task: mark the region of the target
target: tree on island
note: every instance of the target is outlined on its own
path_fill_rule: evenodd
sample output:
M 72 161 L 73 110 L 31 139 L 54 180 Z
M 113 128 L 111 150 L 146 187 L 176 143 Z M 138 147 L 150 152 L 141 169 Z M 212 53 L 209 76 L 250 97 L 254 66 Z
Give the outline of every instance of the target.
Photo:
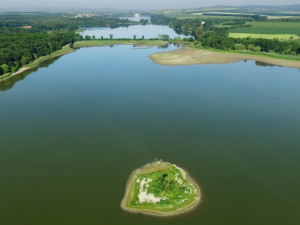
M 165 41 L 169 41 L 170 40 L 169 35 L 165 34 L 159 34 L 158 38 Z
M 136 35 L 133 35 L 133 39 L 136 40 Z
M 91 36 L 87 35 L 85 35 L 85 40 L 91 40 Z
M 113 39 L 113 34 L 108 35 L 110 36 L 110 39 Z

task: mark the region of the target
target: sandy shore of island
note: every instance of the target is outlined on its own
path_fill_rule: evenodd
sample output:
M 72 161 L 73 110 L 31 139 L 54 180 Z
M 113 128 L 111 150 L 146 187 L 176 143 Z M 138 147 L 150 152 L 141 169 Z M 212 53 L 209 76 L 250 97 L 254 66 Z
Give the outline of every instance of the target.
M 159 170 L 167 169 L 168 168 L 167 163 L 160 161 L 155 161 L 155 162 L 147 164 L 141 168 L 134 170 L 131 174 L 128 180 L 126 187 L 125 194 L 121 202 L 121 208 L 125 211 L 136 214 L 141 214 L 153 216 L 158 216 L 163 217 L 174 216 L 190 212 L 200 203 L 201 194 L 200 189 L 197 183 L 190 177 L 186 171 L 181 168 L 180 168 L 185 175 L 187 180 L 192 183 L 193 187 L 194 186 L 197 193 L 197 196 L 195 200 L 185 208 L 180 208 L 175 211 L 171 212 L 159 212 L 155 210 L 143 209 L 138 209 L 128 208 L 126 205 L 126 200 L 131 199 L 133 199 L 132 198 L 134 194 L 134 186 L 135 182 L 132 181 L 136 180 L 137 176 L 144 173 L 150 173 Z
M 245 60 L 253 60 L 272 65 L 287 67 L 300 68 L 300 61 L 295 60 L 281 59 L 274 58 L 266 56 L 266 57 L 262 56 L 239 53 L 224 52 L 201 49 L 195 49 L 186 47 L 181 49 L 169 52 L 156 53 L 149 56 L 153 62 L 162 65 L 166 65 L 177 66 L 184 65 L 207 64 L 224 64 L 237 62 Z

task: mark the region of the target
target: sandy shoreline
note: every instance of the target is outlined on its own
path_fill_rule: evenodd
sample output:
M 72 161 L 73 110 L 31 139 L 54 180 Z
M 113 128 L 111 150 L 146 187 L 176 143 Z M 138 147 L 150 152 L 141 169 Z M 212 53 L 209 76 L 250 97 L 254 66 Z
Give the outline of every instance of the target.
M 159 165 L 160 161 L 159 161 L 147 164 L 141 168 L 134 170 L 131 174 L 128 180 L 126 187 L 124 196 L 121 202 L 121 208 L 125 211 L 136 214 L 141 214 L 153 216 L 166 217 L 173 216 L 190 212 L 191 211 L 196 208 L 200 202 L 201 194 L 200 189 L 197 183 L 188 175 L 187 171 L 186 171 L 182 169 L 183 171 L 186 175 L 186 179 L 193 184 L 193 185 L 197 191 L 197 197 L 194 202 L 190 204 L 185 208 L 184 209 L 180 208 L 173 212 L 158 212 L 154 210 L 153 211 L 148 209 L 132 209 L 125 206 L 129 195 L 133 196 L 134 192 L 134 188 L 133 184 L 134 184 L 133 180 L 135 180 L 138 175 L 146 172 L 149 173 L 149 172 L 157 170 L 158 169 L 153 169 L 155 168 L 164 165 Z
M 300 61 L 295 60 L 281 59 L 274 58 L 240 53 L 222 52 L 208 50 L 202 49 L 195 49 L 186 47 L 181 49 L 169 52 L 156 53 L 149 56 L 153 62 L 162 65 L 166 65 L 177 66 L 184 65 L 207 64 L 224 64 L 237 62 L 245 60 L 252 60 L 261 62 L 272 65 L 279 66 L 287 67 L 300 68 Z

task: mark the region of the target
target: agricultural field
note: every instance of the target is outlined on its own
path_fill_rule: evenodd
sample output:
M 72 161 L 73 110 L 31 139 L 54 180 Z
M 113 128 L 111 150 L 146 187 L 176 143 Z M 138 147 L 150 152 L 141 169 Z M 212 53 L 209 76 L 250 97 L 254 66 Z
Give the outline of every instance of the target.
M 292 34 L 264 34 L 246 33 L 229 33 L 229 37 L 236 38 L 245 38 L 249 37 L 254 38 L 274 39 L 283 40 L 295 40 L 300 38 L 298 35 Z
M 260 22 L 253 22 L 247 23 L 251 26 L 247 27 L 241 27 L 229 30 L 228 32 L 231 33 L 242 33 L 263 34 L 291 34 L 300 35 L 300 22 L 278 22 L 274 21 L 262 22 L 258 21 Z

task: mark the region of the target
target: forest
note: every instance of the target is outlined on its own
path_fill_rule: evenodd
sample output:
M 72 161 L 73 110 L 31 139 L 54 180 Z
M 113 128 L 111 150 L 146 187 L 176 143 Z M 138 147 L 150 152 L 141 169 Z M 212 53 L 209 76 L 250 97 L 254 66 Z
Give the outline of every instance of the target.
M 21 13 L 19 14 L 8 14 L 0 15 L 0 75 L 8 73 L 13 73 L 23 66 L 42 56 L 49 55 L 54 52 L 61 49 L 65 45 L 70 44 L 72 46 L 75 41 L 81 38 L 75 31 L 82 27 L 102 26 L 114 28 L 120 26 L 127 26 L 138 23 L 126 19 L 108 18 L 96 16 L 94 17 L 76 18 L 66 15 L 61 14 L 39 13 Z
M 42 56 L 49 55 L 54 52 L 61 49 L 65 45 L 69 45 L 73 48 L 73 43 L 84 38 L 76 32 L 79 28 L 97 26 L 114 28 L 122 26 L 127 26 L 139 24 L 144 25 L 148 23 L 148 19 L 137 22 L 105 15 L 79 18 L 74 17 L 74 14 L 62 13 L 8 13 L 6 14 L 0 14 L 0 76 L 4 74 L 13 73 L 23 66 Z M 285 40 L 257 38 L 237 38 L 229 37 L 230 30 L 239 29 L 248 29 L 255 21 L 265 26 L 268 22 L 258 22 L 261 21 L 266 21 L 266 17 L 254 15 L 239 17 L 205 17 L 205 20 L 194 18 L 181 19 L 161 14 L 151 14 L 151 23 L 158 25 L 166 25 L 174 29 L 177 34 L 183 34 L 191 37 L 183 41 L 190 41 L 195 48 L 211 48 L 225 50 L 246 50 L 254 52 L 262 52 L 275 53 L 287 55 L 295 55 L 300 54 L 300 42 L 295 40 Z M 94 38 L 86 36 L 86 41 Z M 168 38 L 162 38 L 167 40 Z
M 174 29 L 179 34 L 191 35 L 196 39 L 193 43 L 193 46 L 197 48 L 204 48 L 202 47 L 226 50 L 247 50 L 257 52 L 265 52 L 292 55 L 300 54 L 300 41 L 281 41 L 277 39 L 251 38 L 233 38 L 229 37 L 228 30 L 234 27 L 248 27 L 247 22 L 265 20 L 264 16 L 255 18 L 252 15 L 251 17 L 237 18 L 228 17 L 227 19 L 223 17 L 221 18 L 208 18 L 204 21 L 197 19 L 178 19 L 174 17 L 170 17 L 160 14 L 155 14 L 151 16 L 151 22 L 154 24 L 167 25 Z M 221 27 L 215 25 L 220 23 L 229 25 L 229 23 L 234 26 L 227 27 L 225 26 Z

